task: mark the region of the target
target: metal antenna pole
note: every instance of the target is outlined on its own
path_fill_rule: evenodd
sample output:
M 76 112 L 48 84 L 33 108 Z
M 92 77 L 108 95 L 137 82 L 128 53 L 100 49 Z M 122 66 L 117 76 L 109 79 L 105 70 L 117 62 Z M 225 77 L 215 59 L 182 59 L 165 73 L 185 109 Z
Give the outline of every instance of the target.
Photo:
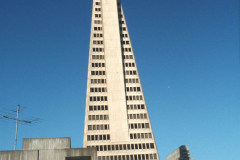
M 4 115 L 0 113 L 0 119 L 2 119 L 2 118 L 16 121 L 16 125 L 15 140 L 14 149 L 15 151 L 17 147 L 17 143 L 18 129 L 18 124 L 32 124 L 32 123 L 37 121 L 40 119 L 35 119 L 30 121 L 26 120 L 23 120 L 19 119 L 19 113 L 23 108 L 22 106 L 21 109 L 19 104 L 18 103 L 17 108 L 16 112 L 15 110 L 5 115 Z M 12 115 L 13 113 L 17 113 L 16 118 L 14 118 L 8 115 Z
M 15 150 L 16 150 L 17 141 L 18 127 L 19 115 L 20 105 L 18 104 L 17 108 L 17 112 L 16 125 L 15 139 L 14 151 Z

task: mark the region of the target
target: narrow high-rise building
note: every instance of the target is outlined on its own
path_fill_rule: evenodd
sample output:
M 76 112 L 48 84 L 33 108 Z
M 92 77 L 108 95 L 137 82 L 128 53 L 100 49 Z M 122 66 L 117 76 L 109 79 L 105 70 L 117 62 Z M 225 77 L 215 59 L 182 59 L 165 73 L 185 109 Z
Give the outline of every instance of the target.
M 89 57 L 88 76 L 87 86 L 86 107 L 85 117 L 84 138 L 84 147 L 96 147 L 98 152 L 98 160 L 159 160 L 157 148 L 153 134 L 146 104 L 133 51 L 127 26 L 120 0 L 93 0 L 92 20 Z

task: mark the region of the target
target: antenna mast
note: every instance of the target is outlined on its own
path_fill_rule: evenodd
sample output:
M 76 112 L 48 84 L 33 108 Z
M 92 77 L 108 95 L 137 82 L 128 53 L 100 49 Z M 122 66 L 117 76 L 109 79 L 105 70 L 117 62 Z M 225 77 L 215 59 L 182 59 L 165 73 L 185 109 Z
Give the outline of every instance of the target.
M 17 111 L 16 124 L 15 138 L 14 150 L 16 150 L 17 140 L 18 127 L 19 115 L 20 106 L 18 103 L 17 107 Z
M 24 120 L 20 120 L 19 117 L 19 113 L 21 109 L 19 103 L 17 106 L 17 110 L 12 112 L 16 112 L 16 118 L 14 118 L 7 115 L 9 115 L 13 113 L 9 113 L 0 117 L 0 119 L 3 118 L 13 120 L 17 121 L 16 122 L 16 126 L 15 137 L 14 150 L 16 150 L 17 144 L 18 129 L 18 123 L 21 122 L 24 124 L 31 124 L 33 122 L 39 120 L 37 119 L 30 121 Z

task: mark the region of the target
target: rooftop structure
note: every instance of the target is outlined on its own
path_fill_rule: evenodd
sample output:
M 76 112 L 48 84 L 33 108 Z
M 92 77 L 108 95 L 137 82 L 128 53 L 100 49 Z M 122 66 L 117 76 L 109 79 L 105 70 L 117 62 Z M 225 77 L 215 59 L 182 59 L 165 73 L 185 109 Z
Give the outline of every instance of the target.
M 97 160 L 97 155 L 96 148 L 87 148 L 89 149 L 83 148 L 71 148 L 71 139 L 69 138 L 39 138 L 35 139 L 23 139 L 23 145 L 22 150 L 14 151 L 0 151 L 0 160 Z

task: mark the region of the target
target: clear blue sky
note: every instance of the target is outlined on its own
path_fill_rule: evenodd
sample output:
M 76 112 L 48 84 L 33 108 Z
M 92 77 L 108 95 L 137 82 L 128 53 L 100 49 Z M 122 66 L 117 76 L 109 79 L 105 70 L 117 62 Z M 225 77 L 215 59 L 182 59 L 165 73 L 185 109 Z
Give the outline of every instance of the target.
M 165 160 L 167 155 L 178 147 L 183 144 L 190 146 L 191 155 L 198 160 L 235 160 L 240 159 L 240 87 L 239 30 L 239 5 L 237 0 L 153 0 L 149 1 L 143 0 L 122 0 L 129 30 L 136 58 L 146 100 L 161 160 Z M 82 147 L 86 88 L 91 16 L 91 0 L 0 0 L 1 5 L 0 12 L 0 114 L 16 108 L 17 103 L 26 107 L 19 116 L 23 119 L 29 119 L 36 117 L 43 119 L 38 123 L 30 126 L 20 125 L 19 130 L 19 138 L 18 149 L 21 149 L 21 138 L 61 137 L 72 137 L 72 147 Z M 0 150 L 13 150 L 15 125 L 12 121 L 0 119 Z

